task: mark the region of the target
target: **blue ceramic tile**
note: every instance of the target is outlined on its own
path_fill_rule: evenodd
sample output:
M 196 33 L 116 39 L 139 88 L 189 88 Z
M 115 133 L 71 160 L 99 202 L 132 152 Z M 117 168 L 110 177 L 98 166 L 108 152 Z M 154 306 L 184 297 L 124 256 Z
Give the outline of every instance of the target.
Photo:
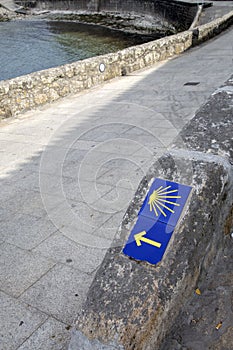
M 157 221 L 157 222 L 147 217 L 140 215 L 133 229 L 123 250 L 124 254 L 137 260 L 146 261 L 152 264 L 156 264 L 161 261 L 173 232 L 174 228 L 164 223 Z
M 140 210 L 139 214 L 147 217 L 155 221 L 155 222 L 159 221 L 175 227 L 180 217 L 191 190 L 191 187 L 174 182 L 169 181 L 158 178 L 156 178 L 153 183 Z

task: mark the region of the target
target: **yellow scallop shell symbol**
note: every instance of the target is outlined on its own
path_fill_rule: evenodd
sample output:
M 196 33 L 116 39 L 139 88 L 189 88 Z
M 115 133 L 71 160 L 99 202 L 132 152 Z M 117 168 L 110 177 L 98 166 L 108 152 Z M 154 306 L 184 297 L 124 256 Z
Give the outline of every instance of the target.
M 170 185 L 164 188 L 161 185 L 159 188 L 153 191 L 149 198 L 148 204 L 150 207 L 150 211 L 154 211 L 154 212 L 157 217 L 161 212 L 164 217 L 168 216 L 165 212 L 165 209 L 171 212 L 172 213 L 174 213 L 174 210 L 167 206 L 166 204 L 170 204 L 174 206 L 179 206 L 181 205 L 175 202 L 177 201 L 171 201 L 173 200 L 181 198 L 181 196 L 173 195 L 174 194 L 178 192 L 178 190 L 172 190 Z

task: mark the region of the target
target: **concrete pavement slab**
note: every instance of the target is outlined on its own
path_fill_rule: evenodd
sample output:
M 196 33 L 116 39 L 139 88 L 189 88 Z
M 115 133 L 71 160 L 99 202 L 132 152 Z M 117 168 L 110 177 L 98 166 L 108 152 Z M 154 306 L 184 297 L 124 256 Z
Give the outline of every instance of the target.
M 38 154 L 38 153 L 43 151 L 45 146 L 33 144 L 28 144 L 19 142 L 15 142 L 3 140 L 0 143 L 1 150 L 4 152 L 1 156 L 0 163 L 0 167 L 4 168 L 7 165 L 5 164 L 14 163 L 18 161 L 18 152 L 19 152 L 24 155 L 25 159 L 30 159 L 31 154 Z
M 115 212 L 98 230 L 94 231 L 93 232 L 94 235 L 102 239 L 105 243 L 105 247 L 107 248 L 110 247 L 112 242 L 114 238 L 117 234 L 118 229 L 122 220 L 124 216 L 125 211 L 115 211 Z M 109 241 L 109 246 L 108 244 Z
M 90 273 L 97 269 L 101 262 L 106 252 L 106 249 L 98 249 L 82 246 L 77 244 L 73 241 L 64 236 L 57 232 L 44 241 L 37 247 L 32 252 L 38 252 L 42 255 L 48 258 L 52 258 L 54 261 L 59 262 L 78 270 L 86 273 Z
M 103 196 L 101 197 L 101 201 L 105 202 L 106 211 L 112 211 L 112 213 L 115 213 L 119 211 L 123 211 L 124 212 L 127 208 L 136 190 L 128 188 L 130 189 L 128 189 L 121 187 L 117 186 Z M 98 202 L 93 204 L 97 206 L 98 206 Z
M 130 168 L 129 165 L 126 169 L 122 170 L 117 168 L 113 168 L 106 171 L 97 181 L 104 184 L 107 184 L 113 187 L 119 185 L 120 187 L 127 188 L 132 188 L 136 189 L 143 175 L 143 169 L 142 169 L 132 165 Z M 129 176 L 130 173 L 130 178 Z
M 106 171 L 101 165 L 97 165 L 95 171 L 93 171 L 93 164 L 85 159 L 86 160 L 79 164 L 77 162 L 73 167 L 72 164 L 71 164 L 66 167 L 64 166 L 62 173 L 62 175 L 76 181 L 87 181 L 93 183 L 102 177 L 104 173 Z
M 89 150 L 94 147 L 98 145 L 99 143 L 100 142 L 90 141 L 89 141 L 77 139 L 76 141 L 72 143 L 72 149 L 85 150 L 85 151 Z
M 48 216 L 58 230 L 66 236 L 71 239 L 78 243 L 88 246 L 99 248 L 104 242 L 97 241 L 92 234 L 93 230 L 97 230 L 101 225 L 111 217 L 112 212 L 108 212 L 104 213 L 99 206 L 96 209 L 94 205 L 89 205 L 86 203 L 83 207 L 84 202 L 75 202 L 77 201 L 70 202 L 65 200 L 58 204 L 56 208 L 50 209 L 51 208 L 47 209 Z M 44 198 L 47 208 L 49 204 L 48 203 L 46 195 L 44 193 Z M 55 205 L 52 201 L 51 206 Z
M 83 223 L 86 229 L 86 232 L 90 232 L 99 227 L 106 221 L 110 218 L 111 214 L 112 213 L 103 209 L 108 209 L 106 208 L 102 209 L 104 210 L 99 209 L 101 208 L 95 209 L 95 207 L 91 205 L 90 206 L 88 202 L 73 202 L 72 205 L 72 210 L 77 219 L 78 220 Z
M 0 329 L 1 337 L 1 350 L 14 350 L 20 346 L 39 326 L 45 322 L 48 316 L 41 312 L 32 308 L 26 304 L 23 303 L 9 296 L 2 292 L 0 292 L 1 304 L 1 325 Z
M 74 318 L 73 310 L 79 308 L 85 297 L 85 292 L 90 285 L 93 278 L 92 276 L 64 265 L 58 264 L 30 288 L 21 295 L 19 299 L 30 305 L 32 305 L 43 312 L 51 315 L 57 319 L 71 325 Z
M 72 201 L 81 202 L 85 201 L 88 197 L 88 203 L 91 204 L 95 202 L 109 192 L 112 188 L 110 185 L 96 183 L 94 187 L 95 191 L 89 191 L 92 186 L 92 185 L 89 181 L 83 180 L 81 182 L 77 181 L 77 177 L 69 180 L 69 182 L 63 183 L 63 191 L 64 195 L 68 202 Z
M 3 182 L 14 185 L 15 188 L 18 187 L 21 193 L 24 190 L 30 191 L 37 192 L 39 193 L 40 189 L 39 180 L 39 176 L 38 169 L 32 169 L 31 171 L 28 169 L 24 169 L 24 170 L 20 172 L 19 176 L 13 180 L 9 182 L 7 180 Z M 14 192 L 12 192 L 12 197 L 14 194 Z M 16 192 L 18 192 L 17 189 Z
M 109 237 L 109 233 L 106 237 L 100 234 L 99 235 L 100 229 L 101 228 L 96 228 L 94 227 L 90 228 L 90 232 L 88 232 L 84 231 L 83 226 L 86 230 L 86 225 L 85 225 L 77 219 L 75 220 L 66 222 L 59 230 L 62 234 L 79 245 L 96 249 L 97 252 L 110 247 L 112 241 Z M 115 231 L 118 225 L 116 224 L 115 229 Z
M 97 232 L 97 234 L 101 236 L 101 234 L 105 229 L 106 233 L 109 229 L 111 230 L 115 229 L 115 234 L 120 224 L 125 212 L 122 210 L 117 211 L 117 209 L 111 216 L 100 228 Z
M 0 247 L 1 254 L 0 257 L 1 273 L 0 271 L 0 289 L 9 295 L 17 297 L 21 294 L 28 288 L 32 285 L 42 276 L 52 268 L 55 264 L 50 257 L 46 258 L 39 254 L 26 251 L 15 246 L 5 243 L 3 243 Z
M 23 214 L 15 214 L 13 218 L 12 217 L 10 221 L 1 223 L 0 232 L 2 236 L 6 242 L 14 245 L 23 249 L 31 249 L 33 248 L 44 240 L 57 230 L 57 229 L 51 222 L 47 217 L 38 218 L 31 215 Z
M 60 322 L 55 319 L 50 317 L 34 332 L 32 336 L 25 341 L 18 349 L 19 350 L 58 350 L 62 350 L 68 347 L 68 345 L 70 338 L 70 326 Z
M 7 213 L 8 211 L 15 214 L 11 214 L 11 218 L 15 215 L 26 214 L 31 215 L 38 218 L 45 217 L 47 213 L 43 205 L 40 193 L 36 191 L 28 191 L 27 189 L 23 192 L 21 187 L 18 191 L 14 192 L 12 192 L 12 194 L 10 198 L 5 200 L 4 205 L 4 209 Z

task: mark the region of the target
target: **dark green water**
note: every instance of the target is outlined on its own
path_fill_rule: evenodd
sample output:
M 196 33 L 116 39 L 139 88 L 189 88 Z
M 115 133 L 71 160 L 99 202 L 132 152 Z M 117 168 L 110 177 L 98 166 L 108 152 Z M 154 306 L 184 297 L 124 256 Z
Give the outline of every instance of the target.
M 4 22 L 0 23 L 0 80 L 4 80 L 27 74 L 32 72 L 57 66 L 91 57 L 116 51 L 146 41 L 145 38 L 133 35 L 121 34 L 112 30 L 100 27 L 70 22 L 36 21 L 14 21 L 10 22 Z

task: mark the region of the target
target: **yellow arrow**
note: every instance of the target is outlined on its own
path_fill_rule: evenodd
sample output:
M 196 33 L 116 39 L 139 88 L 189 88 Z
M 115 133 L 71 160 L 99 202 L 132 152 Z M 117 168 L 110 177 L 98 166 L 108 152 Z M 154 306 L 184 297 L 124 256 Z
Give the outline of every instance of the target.
M 161 243 L 157 242 L 147 238 L 143 237 L 146 233 L 146 231 L 141 231 L 143 232 L 138 233 L 135 235 L 134 236 L 137 246 L 141 246 L 142 243 L 140 242 L 144 242 L 157 247 L 159 248 L 161 247 Z

